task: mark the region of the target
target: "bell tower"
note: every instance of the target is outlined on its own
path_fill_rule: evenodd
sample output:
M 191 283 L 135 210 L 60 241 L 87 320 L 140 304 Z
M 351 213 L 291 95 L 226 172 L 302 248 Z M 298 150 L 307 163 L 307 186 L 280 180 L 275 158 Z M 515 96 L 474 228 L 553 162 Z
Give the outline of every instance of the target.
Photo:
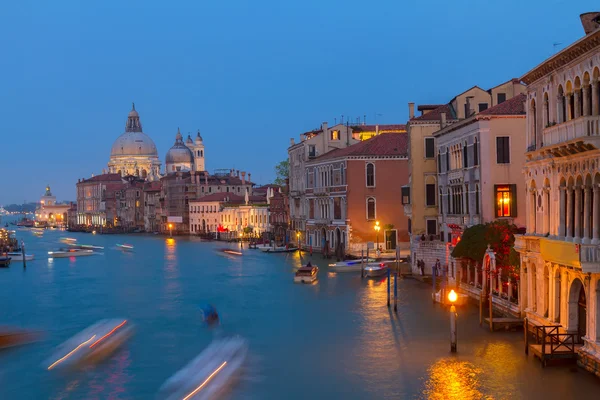
M 205 171 L 205 150 L 202 137 L 198 129 L 197 135 L 193 143 L 194 144 L 188 144 L 188 146 L 193 153 L 194 157 L 194 171 Z

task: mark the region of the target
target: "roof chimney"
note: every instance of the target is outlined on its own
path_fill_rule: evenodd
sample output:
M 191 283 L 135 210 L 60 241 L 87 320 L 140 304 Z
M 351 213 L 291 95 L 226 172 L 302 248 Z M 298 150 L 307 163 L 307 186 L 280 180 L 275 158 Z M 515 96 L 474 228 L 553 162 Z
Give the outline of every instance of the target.
M 328 124 L 327 122 L 323 122 L 321 127 L 324 133 L 325 132 L 326 132 L 328 128 Z
M 471 116 L 473 112 L 471 106 L 471 101 L 470 101 L 473 96 L 469 96 L 467 97 L 466 98 L 466 114 L 464 118 L 467 118 Z
M 414 117 L 414 102 L 410 102 L 408 103 L 409 111 L 409 119 L 415 118 Z
M 251 183 L 251 173 L 248 173 L 248 182 Z
M 584 13 L 580 15 L 581 22 L 583 26 L 586 36 L 599 28 L 600 28 L 600 12 L 587 12 L 589 13 Z
M 440 125 L 441 129 L 444 129 L 446 125 L 446 114 L 447 113 L 443 112 L 439 115 L 441 116 L 441 120 Z
M 376 131 L 375 135 L 378 135 L 379 133 L 379 126 L 380 125 L 376 124 Z
M 294 138 L 290 138 L 290 146 L 293 146 L 295 143 Z
M 242 171 L 241 173 L 242 179 L 242 184 L 245 184 L 245 178 L 246 172 Z

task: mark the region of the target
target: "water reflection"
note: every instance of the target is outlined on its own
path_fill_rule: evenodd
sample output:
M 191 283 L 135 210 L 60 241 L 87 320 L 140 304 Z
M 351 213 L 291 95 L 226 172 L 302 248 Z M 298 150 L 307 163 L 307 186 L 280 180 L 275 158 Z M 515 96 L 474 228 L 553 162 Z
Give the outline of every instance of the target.
M 469 362 L 450 359 L 441 359 L 433 364 L 428 370 L 429 378 L 425 385 L 424 398 L 432 400 L 462 400 L 479 399 L 484 398 L 483 392 L 479 391 L 481 370 Z M 485 398 L 491 399 L 490 396 Z

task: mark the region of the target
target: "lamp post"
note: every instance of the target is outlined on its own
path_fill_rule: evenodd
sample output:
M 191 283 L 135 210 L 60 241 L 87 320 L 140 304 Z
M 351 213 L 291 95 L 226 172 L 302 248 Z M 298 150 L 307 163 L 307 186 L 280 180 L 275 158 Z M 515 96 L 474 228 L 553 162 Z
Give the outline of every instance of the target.
M 168 225 L 170 233 L 170 237 L 172 237 L 172 225 L 170 222 Z
M 243 236 L 242 238 L 243 234 L 241 230 L 239 233 L 240 241 L 240 248 L 243 249 Z
M 301 251 L 300 248 L 300 231 L 297 231 L 296 235 L 297 237 L 297 243 L 299 253 Z
M 379 247 L 378 236 L 380 229 L 381 229 L 379 221 L 376 221 L 374 229 L 375 229 L 376 233 L 376 241 L 377 247 L 376 245 L 376 250 L 379 251 Z
M 457 339 L 456 320 L 457 316 L 456 309 L 454 304 L 458 297 L 455 291 L 452 289 L 448 295 L 448 299 L 451 303 L 450 314 L 450 318 L 451 340 L 451 352 L 457 352 Z

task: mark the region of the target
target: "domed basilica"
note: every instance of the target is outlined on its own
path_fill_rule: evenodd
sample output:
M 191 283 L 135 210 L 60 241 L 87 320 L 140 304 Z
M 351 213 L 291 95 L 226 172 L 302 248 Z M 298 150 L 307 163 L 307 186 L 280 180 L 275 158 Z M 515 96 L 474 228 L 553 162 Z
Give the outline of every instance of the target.
M 127 120 L 125 132 L 118 137 L 112 146 L 108 168 L 108 173 L 118 173 L 123 176 L 131 175 L 151 181 L 158 180 L 161 176 L 161 163 L 159 159 L 157 149 L 152 139 L 142 131 L 141 121 L 138 113 L 133 105 Z M 166 154 L 165 174 L 180 171 L 205 171 L 204 150 L 204 145 L 199 131 L 194 141 L 188 134 L 185 144 L 178 128 L 175 143 Z

